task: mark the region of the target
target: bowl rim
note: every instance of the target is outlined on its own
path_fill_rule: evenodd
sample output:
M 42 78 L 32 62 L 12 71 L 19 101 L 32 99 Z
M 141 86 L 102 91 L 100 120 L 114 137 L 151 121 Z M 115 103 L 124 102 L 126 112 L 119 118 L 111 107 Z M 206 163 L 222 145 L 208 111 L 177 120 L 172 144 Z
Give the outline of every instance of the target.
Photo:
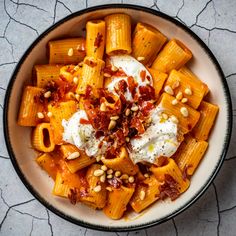
M 189 28 L 181 22 L 162 12 L 142 6 L 129 4 L 120 4 L 117 3 L 113 4 L 107 4 L 95 6 L 83 9 L 73 13 L 65 17 L 49 27 L 44 31 L 35 39 L 24 53 L 15 67 L 8 84 L 4 100 L 3 119 L 4 136 L 6 145 L 10 158 L 10 159 L 17 174 L 20 178 L 22 182 L 28 190 L 42 205 L 55 214 L 64 219 L 79 226 L 80 226 L 96 230 L 114 232 L 121 232 L 145 229 L 165 222 L 173 218 L 187 209 L 199 199 L 211 184 L 219 171 L 223 163 L 227 153 L 230 141 L 232 130 L 232 103 L 229 88 L 226 79 L 217 59 L 205 43 Z M 12 89 L 18 73 L 22 64 L 32 50 L 37 44 L 40 41 L 49 33 L 62 24 L 69 20 L 84 14 L 98 10 L 110 9 L 111 8 L 130 9 L 145 12 L 163 18 L 179 27 L 195 39 L 209 57 L 218 73 L 222 83 L 226 100 L 227 126 L 226 134 L 222 150 L 221 157 L 215 169 L 210 176 L 206 185 L 201 188 L 185 205 L 162 219 L 134 226 L 121 227 L 113 226 L 104 226 L 88 223 L 74 218 L 64 213 L 49 203 L 37 192 L 24 175 L 19 166 L 10 141 L 8 121 L 8 115 L 9 103 Z

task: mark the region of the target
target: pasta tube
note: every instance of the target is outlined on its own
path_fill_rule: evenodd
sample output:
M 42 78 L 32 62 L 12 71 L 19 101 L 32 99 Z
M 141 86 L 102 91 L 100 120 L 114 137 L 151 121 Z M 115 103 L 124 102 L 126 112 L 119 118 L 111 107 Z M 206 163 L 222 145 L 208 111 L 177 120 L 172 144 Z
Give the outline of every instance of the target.
M 60 145 L 60 150 L 64 159 L 66 160 L 66 164 L 68 168 L 71 173 L 74 173 L 81 169 L 90 165 L 96 161 L 97 160 L 93 157 L 90 157 L 86 155 L 83 151 L 79 150 L 78 148 L 73 145 L 70 144 Z M 69 157 L 76 156 L 76 153 L 78 157 L 74 158 L 76 159 L 72 159 Z
M 199 141 L 195 139 L 189 135 L 187 135 L 184 140 L 181 144 L 176 153 L 175 153 L 173 158 L 181 170 L 182 172 L 186 172 L 187 175 L 193 175 L 194 172 L 199 164 L 205 153 L 208 146 L 208 143 L 204 141 Z
M 24 88 L 24 89 L 21 101 L 21 103 L 18 118 L 18 125 L 23 126 L 35 126 L 39 123 L 42 122 L 42 119 L 38 118 L 37 114 L 39 113 L 37 112 L 43 112 L 44 110 L 43 104 L 41 103 L 39 97 L 40 99 L 41 94 L 43 94 L 44 90 L 40 88 L 29 86 L 28 86 Z
M 130 54 L 132 50 L 131 45 L 131 20 L 129 15 L 123 14 L 113 14 L 105 17 L 106 27 L 106 54 L 111 55 L 119 53 L 123 53 Z
M 106 206 L 103 208 L 103 212 L 109 217 L 113 219 L 120 219 L 123 215 L 132 196 L 134 192 L 134 188 L 130 187 L 121 186 L 120 188 L 116 188 L 112 187 L 112 191 L 110 192 L 109 192 Z
M 192 54 L 191 52 L 183 43 L 176 39 L 173 39 L 169 41 L 158 55 L 152 65 L 152 68 L 160 71 L 165 73 L 169 73 L 172 69 L 176 69 L 177 70 L 181 68 L 184 65 L 192 58 Z
M 199 140 L 207 140 L 209 136 L 211 130 L 213 126 L 217 115 L 219 110 L 219 107 L 210 103 L 203 101 L 202 102 L 199 107 L 200 117 L 199 121 L 198 122 L 194 128 L 192 132 L 194 137 Z
M 162 33 L 153 27 L 147 24 L 142 23 L 138 23 L 135 28 L 133 35 L 132 46 L 132 54 L 134 57 L 145 65 L 151 65 L 155 58 L 158 53 L 166 41 L 168 39 Z
M 48 43 L 49 49 L 49 63 L 52 64 L 76 64 L 82 61 L 83 61 L 84 58 L 86 54 L 85 49 L 85 39 L 83 38 L 69 38 L 71 39 L 66 39 L 51 41 Z
M 35 65 L 34 68 L 34 73 L 36 77 L 36 86 L 40 88 L 44 88 L 45 87 L 52 81 L 56 81 L 59 77 L 60 73 L 60 68 L 64 65 L 53 65 L 48 64 L 46 65 Z
M 175 162 L 172 158 L 167 158 L 166 162 L 163 166 L 157 167 L 153 165 L 150 169 L 158 180 L 158 181 L 162 182 L 165 181 L 165 176 L 166 174 L 171 176 L 176 182 L 178 185 L 178 191 L 181 193 L 185 192 L 189 186 L 190 182 L 187 178 L 184 179 L 181 171 Z
M 86 89 L 88 85 L 93 86 L 91 87 L 95 89 L 98 88 L 102 88 L 103 86 L 103 70 L 105 65 L 104 61 L 100 60 L 101 59 L 96 59 L 93 57 L 86 57 L 83 64 L 82 71 L 81 79 L 80 80 L 77 88 L 76 93 L 81 94 L 85 94 Z
M 105 43 L 105 21 L 101 20 L 91 20 L 93 21 L 88 21 L 86 25 L 86 55 L 89 56 L 96 58 L 101 59 L 103 58 Z
M 33 132 L 32 139 L 32 143 L 35 149 L 36 149 L 43 152 L 50 152 L 54 150 L 55 146 L 55 144 L 53 140 L 53 134 L 51 129 L 51 125 L 48 123 L 42 123 L 38 125 L 37 125 Z

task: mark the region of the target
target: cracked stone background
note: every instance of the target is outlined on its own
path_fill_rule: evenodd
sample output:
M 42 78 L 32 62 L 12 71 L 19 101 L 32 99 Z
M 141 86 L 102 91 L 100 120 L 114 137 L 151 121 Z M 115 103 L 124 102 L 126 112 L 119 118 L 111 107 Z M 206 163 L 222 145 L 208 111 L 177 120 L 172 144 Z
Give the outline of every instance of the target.
M 118 1 L 108 0 L 0 0 L 0 118 L 2 120 L 4 95 L 12 72 L 23 53 L 37 36 L 54 23 L 71 13 L 84 8 L 105 3 L 126 3 L 142 5 L 165 13 L 177 19 L 192 29 L 212 50 L 222 67 L 231 91 L 234 113 L 234 131 L 236 127 L 236 46 L 236 0 L 153 0 L 122 0 Z M 3 134 L 3 125 L 1 120 L 0 127 L 0 235 L 15 235 L 19 236 L 30 235 L 41 235 L 45 236 L 52 235 L 102 235 L 106 236 L 119 235 L 141 235 L 152 236 L 157 235 L 161 236 L 188 235 L 194 236 L 203 235 L 229 235 L 236 236 L 236 150 L 233 146 L 236 140 L 236 132 L 233 133 L 227 157 L 220 172 L 214 182 L 199 200 L 182 214 L 161 225 L 144 230 L 126 233 L 104 233 L 77 226 L 62 219 L 49 211 L 42 205 L 28 192 L 15 173 L 6 150 Z

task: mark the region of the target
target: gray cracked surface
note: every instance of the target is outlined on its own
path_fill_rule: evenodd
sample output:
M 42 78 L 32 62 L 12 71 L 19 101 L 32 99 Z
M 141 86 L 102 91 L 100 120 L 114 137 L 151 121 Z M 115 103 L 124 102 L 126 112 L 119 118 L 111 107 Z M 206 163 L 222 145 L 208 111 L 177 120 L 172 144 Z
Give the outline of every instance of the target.
M 142 5 L 166 13 L 182 22 L 193 30 L 211 49 L 221 64 L 231 91 L 234 113 L 234 131 L 236 127 L 236 49 L 235 45 L 236 35 L 236 1 L 232 0 L 166 0 L 122 0 L 118 1 L 108 0 L 26 0 L 0 0 L 0 47 L 1 51 L 0 58 L 0 119 L 2 119 L 4 97 L 6 88 L 12 72 L 19 59 L 33 40 L 50 25 L 71 13 L 84 8 L 104 3 L 126 3 Z M 32 196 L 23 185 L 16 174 L 9 159 L 6 149 L 3 134 L 3 125 L 1 120 L 0 128 L 0 235 L 80 235 L 110 235 L 143 235 L 147 236 L 162 235 L 168 236 L 181 235 L 235 235 L 236 227 L 235 223 L 236 219 L 236 150 L 233 145 L 236 140 L 236 131 L 233 134 L 227 158 L 219 174 L 207 191 L 197 202 L 183 213 L 172 220 L 148 229 L 129 233 L 107 233 L 91 230 L 69 223 L 50 212 L 36 200 Z

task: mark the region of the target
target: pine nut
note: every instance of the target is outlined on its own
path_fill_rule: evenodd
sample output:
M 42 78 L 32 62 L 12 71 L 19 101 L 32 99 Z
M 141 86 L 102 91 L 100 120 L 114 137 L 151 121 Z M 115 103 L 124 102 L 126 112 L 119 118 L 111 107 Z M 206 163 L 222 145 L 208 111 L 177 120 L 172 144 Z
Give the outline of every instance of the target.
M 130 109 L 128 107 L 125 112 L 125 115 L 128 116 L 130 115 Z
M 103 171 L 107 171 L 107 169 L 108 169 L 106 165 L 102 165 L 101 168 Z
M 116 171 L 115 174 L 116 178 L 117 177 L 121 176 L 121 172 L 120 171 Z
M 110 174 L 108 176 L 107 174 L 107 179 L 110 179 L 114 177 L 112 176 L 114 175 Z
M 133 183 L 134 182 L 134 178 L 135 177 L 131 176 L 128 178 L 129 183 Z
M 80 95 L 79 94 L 75 94 L 75 98 L 78 102 L 80 99 Z
M 51 91 L 48 91 L 44 93 L 44 97 L 47 98 L 49 98 L 51 95 Z
M 125 139 L 126 142 L 129 142 L 130 140 L 129 136 L 128 138 L 127 136 Z
M 114 72 L 118 71 L 118 68 L 116 66 L 112 65 L 111 70 Z
M 187 108 L 185 107 L 181 107 L 180 111 L 181 113 L 184 117 L 188 117 L 189 113 Z
M 111 120 L 108 127 L 108 130 L 110 130 L 114 129 L 116 125 L 116 121 L 115 120 Z
M 98 169 L 94 171 L 93 175 L 97 177 L 102 176 L 104 173 L 104 171 L 100 169 Z
M 139 61 L 141 61 L 145 60 L 145 57 L 137 57 L 138 62 Z
M 178 92 L 178 95 L 177 93 L 176 98 L 177 100 L 181 100 L 183 97 L 183 93 L 182 92 Z
M 112 168 L 111 170 L 110 168 L 108 171 L 107 169 L 107 174 L 112 174 L 113 172 Z
M 139 107 L 138 109 L 138 105 L 137 107 L 136 105 L 132 107 L 131 110 L 134 111 L 138 111 Z
M 120 178 L 120 179 L 124 179 L 124 180 L 129 178 L 130 177 L 126 174 L 123 174 Z
M 189 100 L 187 98 L 183 98 L 181 101 L 183 103 L 185 103 Z
M 67 55 L 68 53 L 68 56 L 73 56 L 73 48 L 69 48 Z
M 112 75 L 108 73 L 104 73 L 104 77 L 110 78 L 111 76 Z
M 186 95 L 192 95 L 192 90 L 190 88 L 186 88 L 184 92 Z
M 165 85 L 164 91 L 170 95 L 174 95 L 173 89 L 168 85 L 166 87 Z
M 162 113 L 162 115 L 163 119 L 167 120 L 168 119 L 168 115 L 164 113 Z
M 110 187 L 106 187 L 106 191 L 107 189 L 110 193 L 112 190 L 112 188 Z
M 97 193 L 101 191 L 101 185 L 96 185 L 98 186 L 94 187 L 93 191 L 94 189 L 94 193 L 95 191 Z
M 52 117 L 52 112 L 48 112 L 47 115 L 49 118 Z
M 109 118 L 112 120 L 118 120 L 119 118 L 119 116 L 114 116 Z
M 178 101 L 179 100 L 176 99 L 172 100 L 172 105 L 177 105 Z
M 106 179 L 106 175 L 102 175 L 101 177 L 100 175 L 100 180 L 103 184 L 104 183 Z
M 105 103 L 101 103 L 100 108 L 101 111 L 106 111 L 106 107 Z
M 144 190 L 142 190 L 141 189 L 140 194 L 139 198 L 140 196 L 140 200 L 144 200 L 146 194 Z
M 149 174 L 147 173 L 145 173 L 144 176 L 145 178 L 149 178 Z
M 179 87 L 180 83 L 179 80 L 178 80 L 174 81 L 174 83 L 172 85 L 172 89 L 174 89 L 178 87 Z
M 72 160 L 77 158 L 81 155 L 80 154 L 79 152 L 73 152 L 75 153 L 71 153 L 67 158 L 67 160 Z
M 76 85 L 78 82 L 78 77 L 74 77 L 73 80 L 73 81 Z
M 42 112 L 38 112 L 37 115 L 37 116 L 39 119 L 43 119 L 44 118 L 44 114 Z
M 173 123 L 177 124 L 178 122 L 178 120 L 176 116 L 172 115 L 170 118 Z

